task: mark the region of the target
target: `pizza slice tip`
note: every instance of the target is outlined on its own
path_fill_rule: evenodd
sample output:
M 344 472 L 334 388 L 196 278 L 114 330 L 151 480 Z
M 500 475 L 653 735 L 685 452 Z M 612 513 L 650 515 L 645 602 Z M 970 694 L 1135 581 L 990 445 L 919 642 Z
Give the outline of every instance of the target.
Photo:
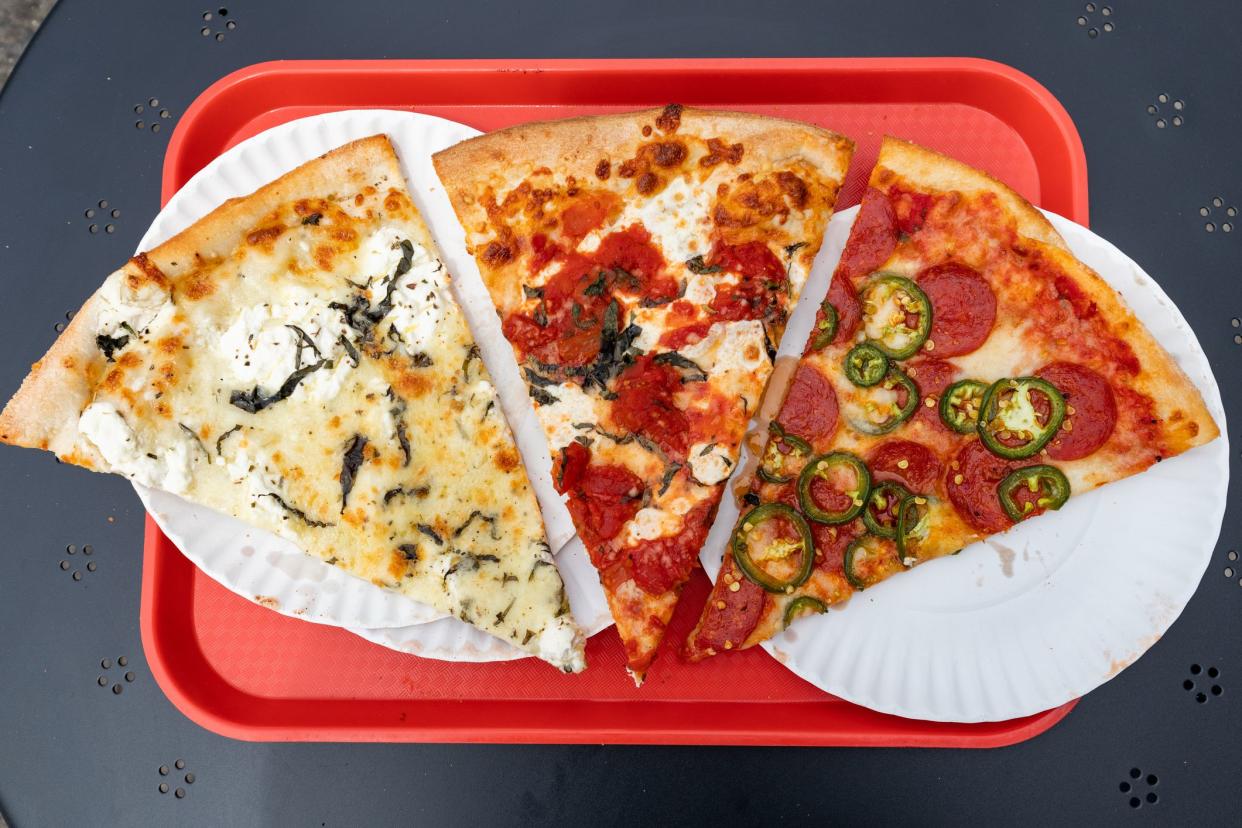
M 241 198 L 232 199 L 170 240 L 129 260 L 90 297 L 0 414 L 0 441 L 53 451 L 61 460 L 163 489 L 290 539 L 305 551 L 360 577 L 456 616 L 568 672 L 584 669 L 584 638 L 573 619 L 523 465 L 484 366 L 451 291 L 451 279 L 411 198 L 389 139 L 378 134 L 342 146 Z

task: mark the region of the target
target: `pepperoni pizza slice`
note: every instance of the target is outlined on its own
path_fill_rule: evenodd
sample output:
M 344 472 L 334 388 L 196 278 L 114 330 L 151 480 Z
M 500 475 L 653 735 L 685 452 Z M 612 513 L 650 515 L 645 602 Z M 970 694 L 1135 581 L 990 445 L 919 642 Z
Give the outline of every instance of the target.
M 737 460 L 746 423 L 760 400 L 786 319 L 807 277 L 853 151 L 850 140 L 809 125 L 746 114 L 699 111 L 671 105 L 662 110 L 523 125 L 464 142 L 434 158 L 529 388 L 553 455 L 553 476 L 602 581 L 634 678 L 640 682 L 655 655 L 684 583 L 695 568 L 724 486 Z
M 1218 430 L 1197 390 L 1108 284 L 1075 258 L 1043 215 L 1006 186 L 964 164 L 904 141 L 886 137 L 825 301 L 778 413 L 708 603 L 684 647 L 689 660 L 752 646 L 773 636 L 802 614 L 819 612 L 892 575 L 1063 505 L 1070 496 L 1134 474 L 1218 436 Z

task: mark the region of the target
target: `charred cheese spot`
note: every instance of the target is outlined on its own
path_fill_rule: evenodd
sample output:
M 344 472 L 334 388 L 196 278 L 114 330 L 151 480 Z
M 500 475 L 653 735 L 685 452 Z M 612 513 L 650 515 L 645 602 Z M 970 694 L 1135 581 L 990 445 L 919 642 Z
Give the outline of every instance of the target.
M 325 244 L 315 245 L 313 254 L 316 264 L 323 270 L 327 271 L 332 269 L 337 250 L 334 246 Z
M 284 232 L 285 228 L 282 224 L 276 224 L 259 228 L 246 234 L 246 243 L 252 246 L 270 250 L 274 244 L 275 240 Z
M 507 447 L 500 450 L 495 456 L 495 463 L 500 470 L 506 473 L 510 473 L 519 467 L 521 461 L 517 451 Z
M 163 271 L 150 260 L 145 252 L 130 259 L 130 263 L 137 267 L 139 272 L 127 271 L 126 276 L 127 284 L 131 291 L 136 293 L 147 283 L 158 285 L 163 288 L 167 288 L 169 282 Z
M 723 162 L 733 165 L 740 164 L 744 154 L 744 147 L 742 143 L 725 144 L 720 138 L 708 138 L 707 143 L 707 153 L 699 158 L 700 166 L 710 168 Z
M 384 202 L 384 208 L 389 214 L 401 212 L 406 208 L 409 202 L 398 190 L 390 190 L 386 196 Z
M 492 268 L 503 266 L 513 259 L 514 254 L 509 246 L 499 241 L 491 241 L 487 245 L 481 255 L 481 257 L 485 264 Z
M 178 283 L 178 296 L 194 301 L 198 301 L 206 298 L 215 292 L 216 285 L 211 272 L 201 268 L 193 271 L 180 279 Z
M 733 186 L 718 188 L 718 199 L 712 213 L 713 222 L 720 228 L 743 228 L 766 224 L 782 224 L 795 212 L 801 213 L 827 203 L 835 196 L 835 186 L 823 184 L 812 172 L 784 170 L 757 179 L 747 174 L 740 175 Z
M 653 163 L 661 167 L 676 167 L 684 162 L 688 154 L 685 144 L 678 141 L 665 141 L 649 145 Z
M 182 348 L 183 342 L 182 337 L 175 335 L 163 337 L 156 341 L 156 349 L 162 353 L 170 355 L 174 354 Z
M 601 159 L 595 167 L 595 176 L 601 180 L 607 180 L 611 174 L 611 165 L 608 159 Z
M 655 119 L 655 126 L 665 133 L 674 133 L 679 129 L 680 125 L 681 117 L 684 107 L 679 104 L 673 103 L 666 106 L 660 115 Z
M 393 385 L 395 389 L 403 398 L 419 398 L 433 390 L 434 384 L 431 378 L 427 377 L 424 373 L 415 371 L 400 371 L 397 376 Z

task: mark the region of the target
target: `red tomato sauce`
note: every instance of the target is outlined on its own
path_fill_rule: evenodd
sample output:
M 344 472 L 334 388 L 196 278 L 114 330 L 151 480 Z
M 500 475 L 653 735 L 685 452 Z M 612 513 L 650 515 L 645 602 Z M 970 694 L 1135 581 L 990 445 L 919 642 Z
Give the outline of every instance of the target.
M 666 263 L 645 228 L 634 225 L 607 235 L 593 254 L 567 253 L 541 235 L 532 236 L 532 266 L 539 270 L 554 260 L 562 261 L 561 269 L 543 286 L 541 302 L 535 310 L 514 312 L 503 321 L 502 330 L 523 358 L 532 356 L 542 362 L 565 366 L 581 366 L 591 363 L 598 355 L 605 314 L 616 292 L 658 300 L 673 299 L 679 287 L 665 271 Z M 586 226 L 589 217 L 574 218 L 578 227 Z M 618 319 L 618 328 L 625 328 L 625 319 Z
M 609 409 L 612 423 L 620 430 L 643 435 L 655 442 L 671 459 L 684 460 L 686 454 L 689 425 L 686 415 L 675 405 L 673 397 L 682 386 L 680 373 L 670 365 L 656 362 L 651 354 L 639 358 L 617 378 L 614 388 L 616 398 Z
M 680 533 L 644 541 L 623 550 L 629 554 L 633 578 L 640 588 L 651 594 L 663 594 L 685 582 L 698 565 L 698 554 L 706 538 L 715 509 L 715 501 L 697 504 L 683 518 L 683 527 Z
M 575 524 L 592 555 L 599 543 L 614 538 L 640 508 L 644 486 L 641 479 L 624 467 L 616 465 L 594 465 L 590 463 L 590 449 L 574 441 L 564 448 L 554 471 L 558 491 L 568 494 L 568 507 Z
M 779 308 L 778 297 L 786 278 L 785 268 L 766 244 L 756 241 L 738 245 L 716 245 L 711 256 L 712 264 L 737 273 L 741 276 L 737 284 L 719 286 L 710 306 L 717 320 L 731 321 L 768 318 Z

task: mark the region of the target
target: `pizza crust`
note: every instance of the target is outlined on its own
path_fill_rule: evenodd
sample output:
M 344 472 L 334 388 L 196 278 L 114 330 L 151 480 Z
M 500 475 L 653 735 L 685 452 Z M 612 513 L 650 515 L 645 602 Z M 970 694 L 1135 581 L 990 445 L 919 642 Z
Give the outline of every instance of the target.
M 434 165 L 466 234 L 470 252 L 487 237 L 488 216 L 478 197 L 489 187 L 505 193 L 533 171 L 546 167 L 562 178 L 572 176 L 587 187 L 600 183 L 594 171 L 602 160 L 611 164 L 610 176 L 616 176 L 616 166 L 628 158 L 641 143 L 687 134 L 745 145 L 745 153 L 736 171 L 760 173 L 800 159 L 840 187 L 855 149 L 853 141 L 837 133 L 813 125 L 756 114 L 680 108 L 677 130 L 665 132 L 658 126 L 668 108 L 522 124 L 470 139 L 433 155 Z M 502 312 L 521 300 L 520 279 L 515 267 L 498 270 L 481 267 L 483 279 Z M 810 261 L 819 247 L 803 251 Z
M 1019 232 L 1029 238 L 1062 250 L 1068 250 L 1064 241 L 1041 211 L 1012 189 L 991 176 L 948 156 L 892 136 L 885 136 L 870 181 L 871 185 L 884 190 L 885 170 L 890 170 L 922 188 L 931 190 L 993 193 L 1005 209 L 1016 221 Z

